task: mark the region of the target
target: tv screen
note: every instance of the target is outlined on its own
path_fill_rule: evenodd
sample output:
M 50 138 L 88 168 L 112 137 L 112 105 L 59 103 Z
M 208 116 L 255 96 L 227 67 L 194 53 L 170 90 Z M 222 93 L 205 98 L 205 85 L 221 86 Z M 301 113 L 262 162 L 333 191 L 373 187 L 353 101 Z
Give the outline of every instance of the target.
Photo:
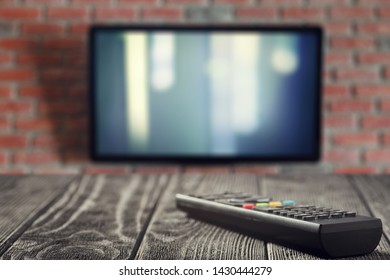
M 95 26 L 90 29 L 90 41 L 91 154 L 94 160 L 198 161 L 311 161 L 318 160 L 320 153 L 320 114 L 322 43 L 322 30 L 317 27 L 212 26 L 123 26 L 119 27 Z

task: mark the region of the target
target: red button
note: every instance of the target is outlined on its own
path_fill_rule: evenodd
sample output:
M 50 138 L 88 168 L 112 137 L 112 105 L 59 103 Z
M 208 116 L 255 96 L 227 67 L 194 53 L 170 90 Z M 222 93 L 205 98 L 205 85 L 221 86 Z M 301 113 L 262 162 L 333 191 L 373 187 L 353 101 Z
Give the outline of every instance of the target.
M 255 204 L 243 204 L 242 207 L 246 209 L 253 209 L 255 206 Z

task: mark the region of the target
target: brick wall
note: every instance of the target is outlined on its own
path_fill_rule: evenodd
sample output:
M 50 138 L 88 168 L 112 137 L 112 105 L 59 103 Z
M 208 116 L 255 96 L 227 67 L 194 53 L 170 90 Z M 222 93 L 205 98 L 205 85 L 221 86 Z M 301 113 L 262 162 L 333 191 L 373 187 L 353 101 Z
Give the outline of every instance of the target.
M 0 172 L 5 173 L 108 172 L 118 173 L 139 172 L 176 172 L 182 170 L 189 172 L 228 172 L 232 171 L 265 173 L 292 172 L 390 173 L 390 0 L 72 0 L 0 0 Z M 87 101 L 86 64 L 86 34 L 89 24 L 96 22 L 132 23 L 137 22 L 171 22 L 178 23 L 204 21 L 274 23 L 319 23 L 326 29 L 324 103 L 324 113 L 323 160 L 318 164 L 304 164 L 219 166 L 211 168 L 165 166 L 161 168 L 154 166 L 112 165 L 99 165 L 89 162 L 87 136 L 88 120 L 86 112 Z

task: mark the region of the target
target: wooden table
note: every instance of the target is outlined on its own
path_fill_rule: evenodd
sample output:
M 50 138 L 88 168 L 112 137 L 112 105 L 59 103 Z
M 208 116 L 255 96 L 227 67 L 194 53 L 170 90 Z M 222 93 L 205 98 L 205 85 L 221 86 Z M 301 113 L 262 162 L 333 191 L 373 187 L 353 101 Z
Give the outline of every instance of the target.
M 44 175 L 8 175 L 0 177 L 0 258 L 5 259 L 317 259 L 318 257 L 271 243 L 264 242 L 260 239 L 190 218 L 175 208 L 175 193 L 180 192 L 217 192 L 225 190 L 240 190 L 280 198 L 289 198 L 304 203 L 311 203 L 356 211 L 363 215 L 373 215 L 383 220 L 384 232 L 380 244 L 373 253 L 354 259 L 390 259 L 390 176 L 382 175 L 369 176 L 323 175 L 274 175 L 260 176 L 249 174 L 194 174 L 74 175 Z

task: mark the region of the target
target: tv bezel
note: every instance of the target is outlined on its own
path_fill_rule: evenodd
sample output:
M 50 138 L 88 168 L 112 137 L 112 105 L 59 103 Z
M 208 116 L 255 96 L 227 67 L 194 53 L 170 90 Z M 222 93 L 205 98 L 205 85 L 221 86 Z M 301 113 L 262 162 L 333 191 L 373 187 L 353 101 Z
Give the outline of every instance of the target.
M 200 25 L 175 25 L 171 24 L 161 25 L 147 24 L 135 25 L 93 25 L 89 28 L 88 39 L 89 61 L 88 60 L 89 84 L 89 152 L 91 159 L 95 162 L 111 162 L 172 164 L 222 164 L 251 163 L 255 162 L 262 163 L 280 163 L 303 162 L 316 162 L 321 159 L 322 145 L 321 146 L 322 128 L 322 124 L 321 120 L 322 112 L 322 90 L 323 44 L 323 29 L 319 26 L 267 25 Z M 175 32 L 180 31 L 203 31 L 210 32 L 214 31 L 225 32 L 237 31 L 238 32 L 252 31 L 261 32 L 303 32 L 315 34 L 316 36 L 318 48 L 316 57 L 318 64 L 316 76 L 317 78 L 316 85 L 317 93 L 315 103 L 316 111 L 314 125 L 314 138 L 313 140 L 316 145 L 313 153 L 306 155 L 293 155 L 289 156 L 285 155 L 264 156 L 258 155 L 254 156 L 232 155 L 225 156 L 219 155 L 196 156 L 190 155 L 173 155 L 169 156 L 165 155 L 160 156 L 138 155 L 102 155 L 98 153 L 96 135 L 97 129 L 95 95 L 95 71 L 91 71 L 95 68 L 95 50 L 94 39 L 97 33 L 101 31 L 128 31 L 171 31 Z

